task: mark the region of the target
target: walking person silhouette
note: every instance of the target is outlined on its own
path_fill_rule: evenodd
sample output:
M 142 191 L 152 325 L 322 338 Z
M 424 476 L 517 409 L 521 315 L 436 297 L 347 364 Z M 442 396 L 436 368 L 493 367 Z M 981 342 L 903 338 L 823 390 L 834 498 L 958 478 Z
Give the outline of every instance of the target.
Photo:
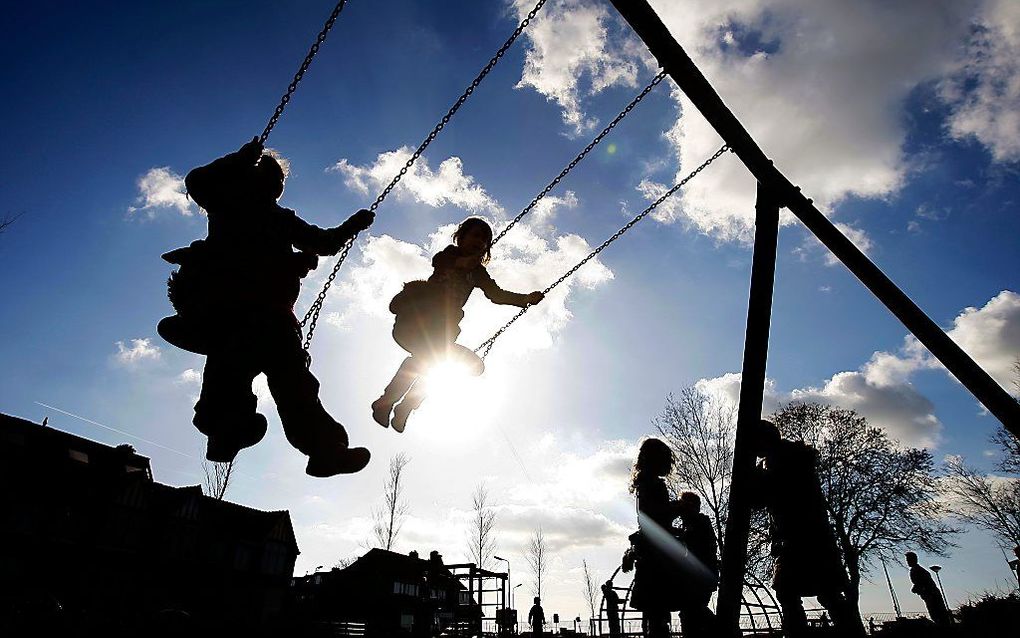
M 345 428 L 328 414 L 318 398 L 319 383 L 309 370 L 310 358 L 302 347 L 300 326 L 293 311 L 302 279 L 317 265 L 317 255 L 335 255 L 350 239 L 373 223 L 374 213 L 362 209 L 338 227 L 322 229 L 300 219 L 294 211 L 278 205 L 286 178 L 285 163 L 254 139 L 236 151 L 191 171 L 185 179 L 188 195 L 208 213 L 208 237 L 162 256 L 180 268 L 169 281 L 169 295 L 178 315 L 162 319 L 157 330 L 171 344 L 207 356 L 200 397 L 195 407 L 194 426 L 208 437 L 206 459 L 219 462 L 232 461 L 240 450 L 257 444 L 267 432 L 267 419 L 256 411 L 258 401 L 252 391 L 253 378 L 264 371 L 289 443 L 308 457 L 306 473 L 317 478 L 360 471 L 371 457 L 367 448 L 351 448 Z
M 949 627 L 952 623 L 952 618 L 941 593 L 930 573 L 924 567 L 919 564 L 917 555 L 913 552 L 905 552 L 905 559 L 908 566 L 912 587 L 911 591 L 919 596 L 925 603 L 929 616 L 933 622 L 941 627 Z
M 464 313 L 463 308 L 475 287 L 480 289 L 492 303 L 522 307 L 539 303 L 545 296 L 537 291 L 526 294 L 510 292 L 499 287 L 484 267 L 491 257 L 492 229 L 484 219 L 473 217 L 463 221 L 453 235 L 454 242 L 432 258 L 433 274 L 425 281 L 409 281 L 390 303 L 390 309 L 395 315 L 393 338 L 410 356 L 404 360 L 383 393 L 372 405 L 373 419 L 381 425 L 402 432 L 409 416 L 425 399 L 426 389 L 420 378 L 434 364 L 441 361 L 460 362 L 471 375 L 480 375 L 484 369 L 483 361 L 471 350 L 456 343 Z
M 534 603 L 529 612 L 528 621 L 532 629 L 532 636 L 537 637 L 542 635 L 544 631 L 545 617 L 540 598 L 537 595 L 534 599 Z

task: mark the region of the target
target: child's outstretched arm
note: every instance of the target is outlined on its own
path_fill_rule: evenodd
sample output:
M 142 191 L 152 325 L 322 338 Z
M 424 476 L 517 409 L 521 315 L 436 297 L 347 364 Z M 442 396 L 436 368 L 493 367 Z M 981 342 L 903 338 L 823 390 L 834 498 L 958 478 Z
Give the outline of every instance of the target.
M 319 255 L 335 255 L 353 237 L 358 233 L 368 228 L 374 220 L 375 214 L 369 210 L 361 209 L 342 224 L 334 228 L 324 229 L 308 223 L 301 219 L 292 211 L 288 211 L 291 216 L 289 224 L 291 242 L 298 250 Z
M 529 293 L 518 293 L 505 290 L 499 287 L 484 269 L 480 269 L 481 274 L 481 280 L 477 284 L 482 290 L 486 297 L 494 303 L 501 305 L 512 305 L 520 307 L 537 304 L 544 299 L 544 293 L 537 291 Z
M 206 210 L 220 206 L 225 198 L 235 191 L 233 185 L 239 180 L 244 169 L 253 167 L 260 159 L 264 147 L 255 139 L 245 144 L 237 151 L 215 160 L 209 164 L 190 170 L 185 179 L 185 184 L 188 195 L 200 206 Z

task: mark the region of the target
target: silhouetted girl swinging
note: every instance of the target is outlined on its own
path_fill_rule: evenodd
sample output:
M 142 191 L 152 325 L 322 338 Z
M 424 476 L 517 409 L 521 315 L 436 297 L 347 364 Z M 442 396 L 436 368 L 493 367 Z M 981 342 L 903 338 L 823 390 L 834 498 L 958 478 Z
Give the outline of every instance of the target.
M 480 288 L 488 299 L 497 304 L 523 307 L 539 303 L 545 296 L 537 291 L 527 294 L 510 292 L 500 288 L 484 268 L 490 259 L 493 231 L 485 219 L 468 218 L 459 225 L 453 236 L 454 243 L 435 255 L 432 262 L 434 270 L 428 281 L 409 281 L 391 302 L 389 308 L 396 315 L 393 335 L 396 342 L 411 355 L 405 359 L 381 396 L 372 404 L 373 418 L 384 427 L 391 426 L 398 432 L 403 432 L 409 414 L 425 399 L 425 387 L 417 380 L 433 365 L 443 360 L 461 363 L 471 375 L 480 375 L 484 369 L 483 361 L 471 350 L 454 342 L 460 334 L 460 323 L 464 316 L 463 308 L 474 288 Z

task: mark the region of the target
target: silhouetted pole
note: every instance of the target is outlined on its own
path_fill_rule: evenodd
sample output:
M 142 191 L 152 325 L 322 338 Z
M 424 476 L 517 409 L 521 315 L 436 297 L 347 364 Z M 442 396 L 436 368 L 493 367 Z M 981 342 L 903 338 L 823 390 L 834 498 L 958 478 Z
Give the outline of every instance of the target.
M 759 182 L 769 187 L 782 206 L 789 208 L 809 229 L 907 328 L 1014 436 L 1020 437 L 1020 405 L 961 349 L 874 264 L 821 213 L 768 159 L 669 32 L 645 0 L 610 0 L 641 38 L 658 61 Z
M 808 228 L 907 328 L 1014 436 L 1020 437 L 1020 405 L 961 349 L 875 265 L 858 249 L 775 167 L 724 103 L 645 0 L 610 0 L 621 15 L 631 26 L 660 64 L 759 182 L 767 187 L 780 204 L 790 209 Z M 743 534 L 727 532 L 724 548 L 722 582 L 718 605 L 720 620 L 728 627 L 736 629 L 739 618 L 740 587 L 728 583 L 743 584 L 744 565 L 734 560 L 730 553 L 746 554 L 746 527 Z M 739 457 L 735 459 L 733 485 L 738 491 L 738 500 L 730 506 L 730 521 L 741 519 L 739 492 Z
M 722 560 L 720 591 L 717 606 L 718 617 L 732 629 L 736 631 L 744 577 L 751 511 L 749 490 L 756 457 L 750 434 L 757 425 L 761 417 L 766 370 L 774 284 L 780 206 L 765 186 L 758 183 L 755 216 L 755 235 L 738 411 L 729 507 Z

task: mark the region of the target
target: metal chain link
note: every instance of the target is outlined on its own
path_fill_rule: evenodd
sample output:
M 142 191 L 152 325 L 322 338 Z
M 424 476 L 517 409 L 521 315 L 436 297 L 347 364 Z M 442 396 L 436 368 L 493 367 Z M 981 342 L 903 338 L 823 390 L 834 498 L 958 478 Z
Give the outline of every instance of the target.
M 304 60 L 266 126 L 259 139 L 259 143 L 264 145 L 270 133 L 275 126 L 296 89 L 298 84 L 301 80 L 328 34 L 346 4 L 347 0 L 339 0 L 311 47 Z
M 672 195 L 722 155 L 731 148 L 727 144 L 723 146 L 689 174 L 677 183 L 651 204 L 569 270 L 542 291 L 542 295 L 546 295 L 552 290 L 572 275 L 660 205 L 664 201 Z M 522 308 L 518 313 L 499 329 L 489 338 L 474 349 L 475 354 L 484 348 L 481 358 L 485 360 L 497 338 L 533 306 L 529 305 Z
M 313 334 L 317 324 L 318 318 L 328 291 L 332 285 L 337 275 L 340 266 L 346 258 L 354 243 L 355 236 L 350 239 L 340 251 L 338 261 L 336 265 L 324 284 L 316 299 L 310 307 L 303 318 L 300 323 L 302 329 L 308 324 L 308 330 L 304 337 L 303 345 L 303 349 L 307 351 L 309 349 Z
M 668 75 L 665 71 L 661 71 L 588 145 L 517 215 L 492 241 L 493 246 L 502 238 L 527 214 L 575 167 L 582 161 L 593 148 L 633 110 L 638 103 Z
M 443 129 L 453 116 L 472 94 L 482 81 L 503 56 L 543 6 L 547 0 L 539 0 L 532 10 L 528 13 L 508 39 L 484 67 L 454 104 L 436 125 L 407 161 L 398 173 L 378 196 L 369 209 L 374 213 L 382 202 L 401 180 L 415 162 Z
M 377 197 L 368 209 L 374 213 L 380 205 L 406 174 L 412 166 L 494 67 L 534 18 L 547 0 L 539 0 L 532 10 L 525 17 L 507 40 L 490 60 L 417 148 L 398 173 Z M 356 234 L 341 251 L 339 257 L 322 289 L 300 323 L 303 329 L 307 323 L 308 328 L 303 347 L 308 350 L 325 297 L 347 256 L 357 236 Z M 311 62 L 309 57 L 306 61 Z

